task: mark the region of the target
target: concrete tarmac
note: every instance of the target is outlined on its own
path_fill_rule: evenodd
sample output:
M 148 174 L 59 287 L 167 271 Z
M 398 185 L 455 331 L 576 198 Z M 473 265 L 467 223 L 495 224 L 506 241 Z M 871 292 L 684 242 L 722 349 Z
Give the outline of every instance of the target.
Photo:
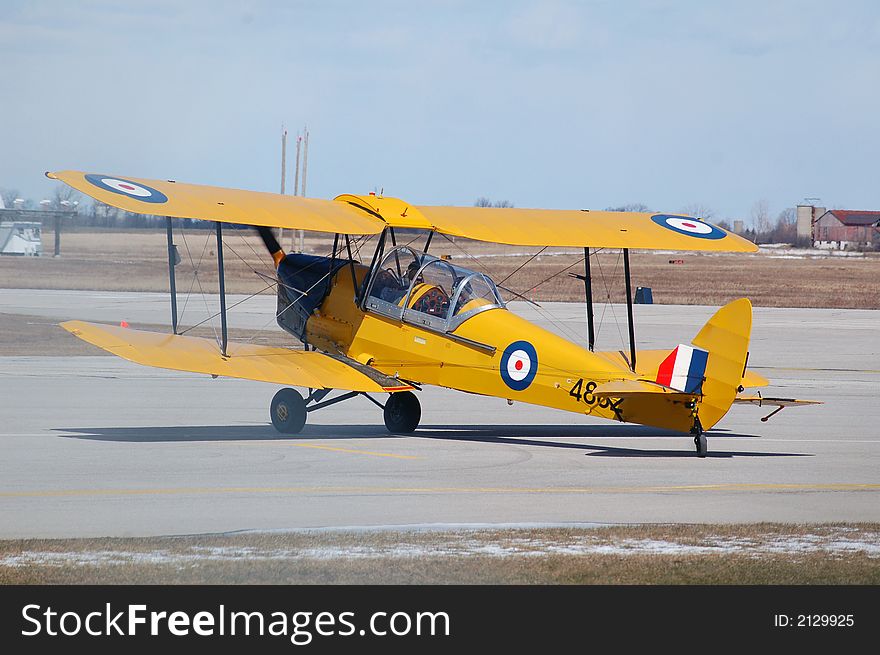
M 766 423 L 758 421 L 769 409 L 737 405 L 709 436 L 709 458 L 697 459 L 689 436 L 592 418 L 429 387 L 419 394 L 424 414 L 419 431 L 408 437 L 387 436 L 379 409 L 362 397 L 313 413 L 303 434 L 279 436 L 268 422 L 268 406 L 276 386 L 145 368 L 111 357 L 1 357 L 0 371 L 0 538 L 159 535 L 358 526 L 555 524 L 657 522 L 791 522 L 880 521 L 880 311 L 857 310 L 759 309 L 755 310 L 750 366 L 772 380 L 765 394 L 823 400 L 825 405 L 786 409 Z M 167 298 L 159 294 L 0 290 L 0 312 L 115 322 L 167 322 Z M 710 316 L 714 307 L 636 306 L 637 336 L 640 348 L 670 347 L 689 340 Z M 516 303 L 511 309 L 573 339 L 583 339 L 583 306 L 549 303 L 540 309 Z M 259 297 L 232 311 L 231 325 L 256 328 L 272 324 L 274 297 Z M 615 305 L 606 310 L 598 345 L 606 350 L 624 348 L 625 312 Z M 208 314 L 216 298 L 190 298 L 187 322 L 202 320 L 195 307 Z

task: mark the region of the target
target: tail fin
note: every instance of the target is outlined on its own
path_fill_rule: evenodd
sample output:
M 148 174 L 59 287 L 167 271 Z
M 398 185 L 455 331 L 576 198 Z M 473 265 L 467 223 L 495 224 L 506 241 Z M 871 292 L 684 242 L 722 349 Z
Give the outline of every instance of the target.
M 715 425 L 727 412 L 733 403 L 742 380 L 748 354 L 752 319 L 752 307 L 749 299 L 738 299 L 719 309 L 692 341 L 693 346 L 708 352 L 705 368 L 705 377 L 702 387 L 703 398 L 699 408 L 700 422 L 704 429 L 708 429 Z
M 687 393 L 701 393 L 708 357 L 708 351 L 680 343 L 660 364 L 655 381 L 659 384 Z

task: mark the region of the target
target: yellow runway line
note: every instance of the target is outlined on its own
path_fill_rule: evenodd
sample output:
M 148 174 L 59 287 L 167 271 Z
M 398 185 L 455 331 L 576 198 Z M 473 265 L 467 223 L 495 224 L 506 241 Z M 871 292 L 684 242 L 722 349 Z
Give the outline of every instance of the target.
M 415 456 L 386 453 L 328 446 L 315 444 L 308 444 L 298 443 L 293 445 L 299 447 L 353 454 L 359 454 L 380 457 L 384 457 L 408 460 L 425 459 L 420 456 Z
M 276 494 L 331 494 L 336 495 L 381 494 L 539 494 L 557 495 L 616 494 L 699 492 L 782 492 L 790 491 L 823 492 L 858 491 L 875 492 L 880 491 L 880 484 L 862 483 L 812 484 L 785 483 L 773 484 L 756 483 L 752 484 L 727 484 L 627 487 L 425 487 L 390 487 L 338 486 L 316 487 L 207 487 L 185 488 L 97 489 L 22 491 L 0 491 L 0 498 L 89 497 L 175 495 Z
M 352 454 L 356 454 L 379 457 L 383 457 L 407 460 L 413 460 L 426 459 L 422 456 L 408 455 L 361 450 L 350 448 L 335 447 L 317 444 L 303 443 L 293 443 L 292 446 L 306 448 Z M 237 445 L 248 446 L 280 446 L 279 442 L 275 441 L 257 441 L 255 442 L 244 442 Z

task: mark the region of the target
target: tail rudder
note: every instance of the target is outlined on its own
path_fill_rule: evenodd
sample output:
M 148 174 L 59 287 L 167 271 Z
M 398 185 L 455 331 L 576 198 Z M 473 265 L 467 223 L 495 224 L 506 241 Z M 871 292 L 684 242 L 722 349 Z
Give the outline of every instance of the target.
M 719 309 L 705 325 L 691 342 L 694 347 L 708 353 L 705 363 L 705 371 L 702 386 L 702 400 L 699 407 L 699 419 L 703 429 L 708 429 L 715 425 L 727 412 L 733 403 L 742 380 L 748 354 L 752 319 L 752 306 L 748 299 L 743 298 L 734 301 Z

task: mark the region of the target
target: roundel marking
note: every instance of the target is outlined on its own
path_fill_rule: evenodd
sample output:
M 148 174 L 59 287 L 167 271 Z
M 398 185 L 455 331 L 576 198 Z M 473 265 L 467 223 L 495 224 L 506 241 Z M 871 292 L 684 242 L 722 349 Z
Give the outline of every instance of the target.
M 658 214 L 652 216 L 651 220 L 662 227 L 684 235 L 698 238 L 715 240 L 723 238 L 727 235 L 723 230 L 700 220 L 684 216 Z
M 168 199 L 165 194 L 153 188 L 124 179 L 106 175 L 88 174 L 84 178 L 95 186 L 104 190 L 130 197 L 137 200 L 152 203 L 165 203 Z
M 500 363 L 500 375 L 507 386 L 514 390 L 519 391 L 525 390 L 532 382 L 536 376 L 538 365 L 538 357 L 535 347 L 529 342 L 522 340 L 511 343 L 503 352 Z

